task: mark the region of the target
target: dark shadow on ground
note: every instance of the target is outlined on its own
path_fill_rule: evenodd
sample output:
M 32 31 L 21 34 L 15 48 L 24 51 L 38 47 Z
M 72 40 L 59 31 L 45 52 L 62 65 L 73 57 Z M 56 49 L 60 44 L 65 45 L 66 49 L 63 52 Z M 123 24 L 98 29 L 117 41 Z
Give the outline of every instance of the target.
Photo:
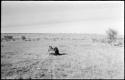
M 58 56 L 65 55 L 67 54 L 65 53 L 58 53 L 60 54 L 51 53 L 50 55 Z

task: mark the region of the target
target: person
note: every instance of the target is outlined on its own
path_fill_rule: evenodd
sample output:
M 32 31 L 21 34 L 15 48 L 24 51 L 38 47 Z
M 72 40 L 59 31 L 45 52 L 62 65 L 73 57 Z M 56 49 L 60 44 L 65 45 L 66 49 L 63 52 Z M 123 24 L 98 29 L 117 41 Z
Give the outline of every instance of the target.
M 54 48 L 51 46 L 50 45 L 48 50 L 49 54 L 55 54 Z
M 56 46 L 54 49 L 55 53 L 55 55 L 59 55 L 59 50 Z

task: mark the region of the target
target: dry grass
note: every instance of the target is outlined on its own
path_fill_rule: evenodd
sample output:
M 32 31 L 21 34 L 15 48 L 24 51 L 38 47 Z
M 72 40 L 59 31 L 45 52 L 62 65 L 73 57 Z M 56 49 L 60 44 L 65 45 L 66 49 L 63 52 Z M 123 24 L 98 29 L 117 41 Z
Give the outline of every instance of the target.
M 123 79 L 124 77 L 124 46 L 115 46 L 105 43 L 97 42 L 99 41 L 93 42 L 92 39 L 93 39 L 91 35 L 81 35 L 59 34 L 61 35 L 55 34 L 26 34 L 26 36 L 32 40 L 28 41 L 24 41 L 18 38 L 23 34 L 10 34 L 17 38 L 15 41 L 2 41 L 1 44 L 1 78 L 4 79 L 70 79 L 74 78 L 81 79 Z M 59 46 L 58 47 L 61 54 L 65 53 L 65 55 L 55 56 L 49 55 L 47 51 L 49 45 Z

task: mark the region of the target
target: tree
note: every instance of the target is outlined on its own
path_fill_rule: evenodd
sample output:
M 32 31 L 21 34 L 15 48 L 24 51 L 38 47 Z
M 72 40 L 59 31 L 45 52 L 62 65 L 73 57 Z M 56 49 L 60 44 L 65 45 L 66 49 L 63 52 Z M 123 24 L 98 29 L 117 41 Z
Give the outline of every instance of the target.
M 111 43 L 115 41 L 116 41 L 117 37 L 117 33 L 118 34 L 116 30 L 110 28 L 107 32 L 106 30 L 108 41 L 110 43 Z

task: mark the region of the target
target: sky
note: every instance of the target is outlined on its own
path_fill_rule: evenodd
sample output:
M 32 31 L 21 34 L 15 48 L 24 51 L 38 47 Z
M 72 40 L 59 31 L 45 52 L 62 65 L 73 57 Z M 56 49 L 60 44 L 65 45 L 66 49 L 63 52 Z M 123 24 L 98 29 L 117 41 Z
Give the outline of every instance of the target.
M 36 1 L 2 1 L 1 24 L 1 32 L 4 33 L 88 33 L 105 34 L 105 31 L 109 29 L 110 28 L 117 30 L 119 34 L 124 34 L 124 1 L 40 1 L 42 2 Z

